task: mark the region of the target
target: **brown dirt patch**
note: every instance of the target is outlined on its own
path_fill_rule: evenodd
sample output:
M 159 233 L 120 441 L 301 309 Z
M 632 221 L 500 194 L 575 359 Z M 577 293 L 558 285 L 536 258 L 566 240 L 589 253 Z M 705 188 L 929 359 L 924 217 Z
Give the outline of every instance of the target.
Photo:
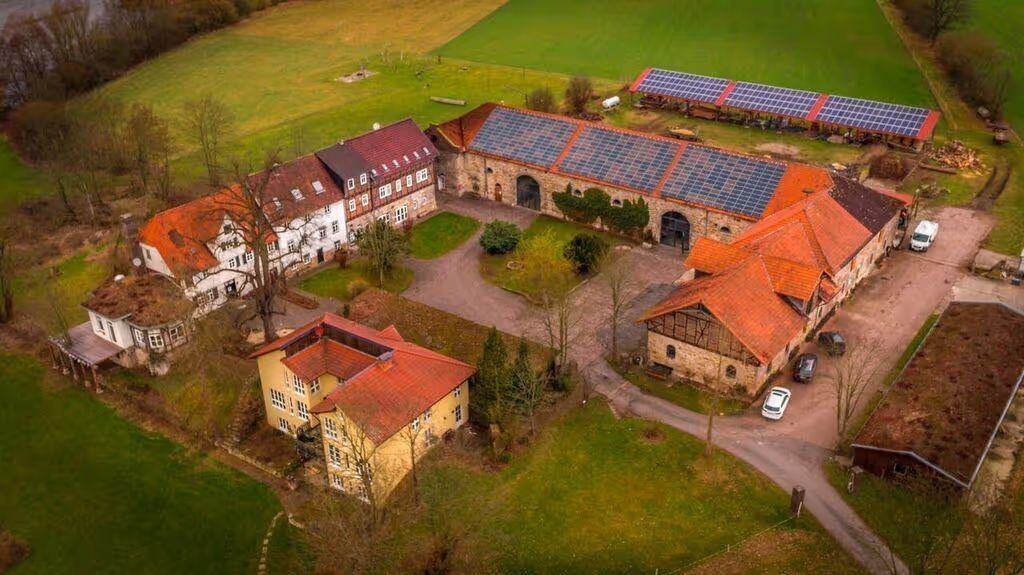
M 856 440 L 857 443 L 892 449 L 912 451 L 963 480 L 968 480 L 984 450 L 1024 367 L 1024 357 L 1011 351 L 1024 349 L 1024 317 L 1001 305 L 954 302 L 946 310 L 925 342 Z
M 645 442 L 652 445 L 657 445 L 663 443 L 666 438 L 664 431 L 657 427 L 646 427 L 642 432 L 642 437 Z
M 856 566 L 827 536 L 820 533 L 783 527 L 755 536 L 723 554 L 716 556 L 685 572 L 690 575 L 739 575 L 768 573 L 791 574 L 843 574 L 861 572 Z
M 798 147 L 776 142 L 761 144 L 755 147 L 756 151 L 772 155 L 776 157 L 795 158 L 800 157 L 800 150 Z
M 6 530 L 0 529 L 0 574 L 8 572 L 13 567 L 28 557 L 30 552 L 27 545 L 16 538 Z

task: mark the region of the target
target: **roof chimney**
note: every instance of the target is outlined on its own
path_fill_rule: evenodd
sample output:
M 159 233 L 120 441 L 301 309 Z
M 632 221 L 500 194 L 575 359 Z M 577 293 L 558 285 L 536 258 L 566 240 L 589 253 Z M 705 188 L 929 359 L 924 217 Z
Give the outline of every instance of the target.
M 383 354 L 378 358 L 378 362 L 381 367 L 381 369 L 385 371 L 389 369 L 394 365 L 393 358 L 394 350 L 389 350 Z
M 126 248 L 133 275 L 142 275 L 146 268 L 145 264 L 142 257 L 142 251 L 139 241 L 139 229 L 134 217 L 131 213 L 126 213 L 121 215 L 122 236 L 125 242 Z

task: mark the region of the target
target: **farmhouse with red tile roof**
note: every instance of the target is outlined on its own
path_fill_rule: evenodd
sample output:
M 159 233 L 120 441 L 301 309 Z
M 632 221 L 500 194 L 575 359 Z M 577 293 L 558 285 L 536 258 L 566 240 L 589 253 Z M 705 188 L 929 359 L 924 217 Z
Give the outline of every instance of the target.
M 723 392 L 757 393 L 771 375 L 781 369 L 800 343 L 853 289 L 893 244 L 902 201 L 843 178 L 835 178 L 833 190 L 812 194 L 752 225 L 730 245 L 710 238 L 699 238 L 685 263 L 689 270 L 684 283 L 641 317 L 648 330 L 648 356 L 651 363 L 667 373 L 697 381 Z
M 468 416 L 468 380 L 476 371 L 474 367 L 406 341 L 394 327 L 378 331 L 332 314 L 326 314 L 319 319 L 255 351 L 252 355 L 258 362 L 268 424 L 281 431 L 302 438 L 318 438 L 327 464 L 331 486 L 341 490 L 358 492 L 364 488 L 358 477 L 358 467 L 372 452 L 373 466 L 388 470 L 386 480 L 376 495 L 385 495 L 411 467 L 409 443 L 416 440 L 418 458 L 442 435 L 463 425 Z

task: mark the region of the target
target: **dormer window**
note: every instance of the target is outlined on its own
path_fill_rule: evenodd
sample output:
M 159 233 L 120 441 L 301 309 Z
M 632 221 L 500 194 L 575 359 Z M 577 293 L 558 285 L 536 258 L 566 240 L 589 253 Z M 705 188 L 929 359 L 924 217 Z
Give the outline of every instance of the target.
M 416 159 L 420 159 L 420 155 L 419 155 L 418 151 L 414 151 L 414 155 Z
M 300 190 L 296 188 L 291 190 L 291 193 L 293 197 L 296 201 L 300 201 L 304 198 Z
M 400 164 L 399 164 L 397 160 L 392 160 L 393 164 L 395 167 L 399 167 Z
M 403 158 L 406 163 L 409 163 L 410 161 L 408 155 L 403 155 Z
M 320 194 L 324 192 L 325 188 L 322 183 L 318 180 L 312 182 L 312 186 L 315 191 L 316 194 Z
M 377 175 L 377 171 L 375 169 L 371 169 L 371 175 L 374 177 L 378 176 Z
M 389 168 L 387 164 L 383 164 L 381 165 L 384 172 L 388 172 L 389 170 Z
M 429 155 L 429 151 L 428 148 L 424 147 L 422 148 L 425 155 Z

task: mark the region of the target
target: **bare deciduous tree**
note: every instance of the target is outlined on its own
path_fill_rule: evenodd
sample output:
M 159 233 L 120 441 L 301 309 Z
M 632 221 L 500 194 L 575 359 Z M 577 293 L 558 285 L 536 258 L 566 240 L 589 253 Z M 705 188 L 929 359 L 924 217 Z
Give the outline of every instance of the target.
M 840 440 L 845 437 L 860 401 L 871 383 L 877 377 L 880 367 L 877 357 L 880 351 L 878 344 L 856 345 L 836 361 L 826 378 L 836 399 L 836 418 L 837 432 Z
M 611 256 L 609 261 L 604 267 L 603 273 L 609 290 L 611 355 L 617 362 L 618 354 L 618 330 L 624 316 L 629 310 L 633 299 L 636 294 L 636 284 L 624 258 L 620 256 Z
M 970 13 L 970 0 L 927 0 L 925 8 L 927 10 L 929 29 L 929 40 L 933 42 L 944 32 L 967 20 Z
M 209 184 L 213 187 L 219 186 L 221 181 L 221 141 L 230 134 L 234 121 L 233 116 L 228 107 L 208 94 L 197 100 L 191 100 L 184 103 L 184 121 L 186 128 L 198 144 L 204 165 L 207 171 Z
M 216 248 L 226 250 L 244 246 L 244 265 L 219 269 L 213 274 L 229 274 L 240 280 L 237 290 L 247 296 L 253 303 L 253 316 L 260 319 L 267 342 L 277 339 L 274 317 L 278 312 L 275 307 L 276 299 L 288 289 L 285 279 L 288 270 L 301 263 L 301 258 L 295 253 L 279 245 L 281 235 L 287 233 L 298 235 L 298 244 L 308 242 L 311 230 L 311 216 L 299 217 L 292 198 L 269 198 L 267 191 L 277 165 L 276 153 L 268 153 L 261 171 L 251 175 L 240 160 L 232 160 L 230 171 L 237 183 L 226 187 L 210 198 L 208 211 L 201 216 L 219 226 L 227 223 Z
M 137 179 L 137 184 L 141 193 L 154 192 L 162 199 L 166 200 L 170 185 L 170 159 L 172 144 L 169 127 L 166 121 L 156 115 L 150 107 L 136 103 L 132 108 L 125 125 L 124 137 L 129 149 L 129 161 Z

